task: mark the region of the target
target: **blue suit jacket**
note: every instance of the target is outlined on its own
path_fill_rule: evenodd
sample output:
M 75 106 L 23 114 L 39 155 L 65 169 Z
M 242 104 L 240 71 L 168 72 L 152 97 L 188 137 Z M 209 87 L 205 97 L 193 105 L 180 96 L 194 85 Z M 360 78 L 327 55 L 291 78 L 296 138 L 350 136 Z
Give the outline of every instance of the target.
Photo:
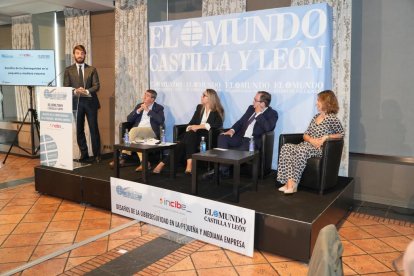
M 257 148 L 261 148 L 261 138 L 262 134 L 275 129 L 276 123 L 278 119 L 278 114 L 276 110 L 275 111 L 270 105 L 263 113 L 256 117 L 256 121 L 253 130 L 253 135 Z M 242 136 L 240 135 L 244 135 L 240 132 L 243 130 L 243 126 L 253 114 L 255 111 L 253 105 L 250 105 L 243 116 L 231 127 L 235 131 L 235 135 Z
M 165 119 L 164 114 L 164 107 L 161 105 L 154 102 L 152 108 L 148 113 L 148 115 L 150 118 L 150 122 L 152 129 L 158 138 L 159 136 L 160 138 L 160 128 L 164 123 Z M 138 103 L 135 107 L 131 113 L 127 116 L 127 120 L 128 122 L 133 124 L 133 127 L 137 127 L 141 121 L 143 112 L 139 114 L 136 112 L 142 103 Z

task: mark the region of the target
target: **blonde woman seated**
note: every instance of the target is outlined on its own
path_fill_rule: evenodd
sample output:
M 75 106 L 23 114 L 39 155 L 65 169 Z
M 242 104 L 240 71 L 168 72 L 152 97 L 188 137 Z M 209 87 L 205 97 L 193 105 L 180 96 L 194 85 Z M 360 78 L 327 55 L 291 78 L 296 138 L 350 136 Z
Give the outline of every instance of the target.
M 192 154 L 199 151 L 199 146 L 202 136 L 204 136 L 207 144 L 208 134 L 209 128 L 222 128 L 224 116 L 224 111 L 219 98 L 215 90 L 211 89 L 206 89 L 201 96 L 201 104 L 197 105 L 196 111 L 190 121 L 185 133 L 177 139 L 180 141 L 175 148 L 175 159 L 177 163 L 184 158 L 186 159 L 186 166 L 185 173 L 190 174 L 192 167 Z M 170 158 L 166 157 L 153 169 L 153 173 L 160 173 Z
M 322 157 L 322 150 L 321 148 L 325 140 L 333 138 L 342 138 L 344 134 L 343 128 L 339 120 L 336 115 L 339 109 L 337 98 L 333 92 L 328 90 L 319 93 L 317 97 L 317 101 L 316 105 L 319 113 L 314 116 L 303 136 L 304 142 L 297 144 L 284 144 L 281 149 L 279 160 L 277 176 L 277 181 L 284 185 L 278 189 L 285 194 L 292 194 L 296 192 L 303 172 L 306 166 L 307 160 L 312 157 Z

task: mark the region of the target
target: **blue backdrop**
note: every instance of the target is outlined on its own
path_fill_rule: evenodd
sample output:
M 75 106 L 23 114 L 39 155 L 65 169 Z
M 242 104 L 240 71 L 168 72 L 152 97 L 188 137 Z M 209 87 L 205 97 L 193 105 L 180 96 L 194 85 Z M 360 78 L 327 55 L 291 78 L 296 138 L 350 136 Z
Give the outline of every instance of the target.
M 150 87 L 159 93 L 157 101 L 165 106 L 167 139 L 172 141 L 172 128 L 174 124 L 188 123 L 205 88 L 213 88 L 218 92 L 225 110 L 225 120 L 224 127 L 229 127 L 240 118 L 252 101 L 257 91 L 264 90 L 272 94 L 272 107 L 278 111 L 279 117 L 276 128 L 273 168 L 277 168 L 278 137 L 280 133 L 288 133 L 303 132 L 316 112 L 315 101 L 317 92 L 332 88 L 331 69 L 332 29 L 332 12 L 330 7 L 326 3 L 312 5 L 273 9 L 218 16 L 152 23 L 149 27 L 149 47 Z

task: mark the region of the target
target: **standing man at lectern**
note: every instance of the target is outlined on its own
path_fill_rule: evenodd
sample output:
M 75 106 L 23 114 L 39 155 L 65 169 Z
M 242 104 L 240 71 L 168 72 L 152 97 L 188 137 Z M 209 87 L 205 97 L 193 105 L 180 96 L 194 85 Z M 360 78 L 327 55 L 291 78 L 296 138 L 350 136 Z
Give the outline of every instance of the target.
M 100 86 L 98 74 L 96 68 L 84 63 L 85 60 L 86 50 L 83 45 L 78 45 L 73 48 L 73 52 L 75 63 L 65 69 L 63 86 L 73 88 L 73 109 L 76 110 L 76 120 L 77 142 L 81 153 L 79 161 L 90 161 L 84 129 L 85 119 L 85 115 L 87 118 L 91 136 L 93 154 L 96 162 L 100 162 L 100 137 L 97 118 L 97 114 L 100 104 L 97 96 Z

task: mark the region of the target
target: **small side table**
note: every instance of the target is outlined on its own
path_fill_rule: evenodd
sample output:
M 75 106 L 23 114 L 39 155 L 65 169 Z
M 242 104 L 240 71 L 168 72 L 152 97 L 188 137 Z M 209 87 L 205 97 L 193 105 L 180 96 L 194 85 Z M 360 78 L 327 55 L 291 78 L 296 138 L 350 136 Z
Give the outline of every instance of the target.
M 254 186 L 255 184 L 255 189 L 257 192 L 258 179 L 259 151 L 252 152 L 233 150 L 212 149 L 207 151 L 204 153 L 196 153 L 192 155 L 193 162 L 192 163 L 192 194 L 197 195 L 198 193 L 197 170 L 197 161 L 214 162 L 214 169 L 215 173 L 214 178 L 214 182 L 219 186 L 219 164 L 225 164 L 234 166 L 233 175 L 233 195 L 235 202 L 239 202 L 240 171 L 240 165 L 249 161 L 253 161 L 252 171 L 253 181 Z
M 143 144 L 139 143 L 135 144 L 136 143 L 132 143 L 128 145 L 122 144 L 114 144 L 114 165 L 115 177 L 119 178 L 120 176 L 119 163 L 119 159 L 121 151 L 124 150 L 136 152 L 142 152 L 142 158 L 141 162 L 143 170 L 142 171 L 142 179 L 143 183 L 148 183 L 148 154 L 151 152 L 158 152 L 162 150 L 170 149 L 170 178 L 175 178 L 174 150 L 174 148 L 176 145 L 175 143 L 171 143 L 152 145 Z

